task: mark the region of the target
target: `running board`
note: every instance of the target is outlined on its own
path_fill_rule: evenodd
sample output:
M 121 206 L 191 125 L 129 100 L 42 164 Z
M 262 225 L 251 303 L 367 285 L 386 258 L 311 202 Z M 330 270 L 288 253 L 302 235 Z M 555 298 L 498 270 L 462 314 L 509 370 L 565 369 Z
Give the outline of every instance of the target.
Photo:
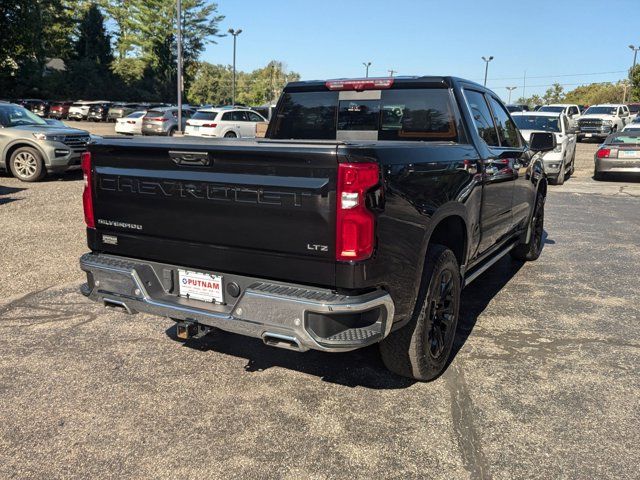
M 517 242 L 514 242 L 506 247 L 475 270 L 470 273 L 469 275 L 465 275 L 464 282 L 465 287 L 471 283 L 488 269 L 496 263 L 503 257 L 507 254 L 516 246 Z

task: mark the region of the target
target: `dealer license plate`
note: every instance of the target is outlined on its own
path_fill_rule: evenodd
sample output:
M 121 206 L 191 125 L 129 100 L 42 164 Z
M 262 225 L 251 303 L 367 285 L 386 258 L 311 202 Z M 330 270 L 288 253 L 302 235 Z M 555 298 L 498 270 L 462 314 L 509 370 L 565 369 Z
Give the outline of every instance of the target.
M 179 278 L 179 296 L 211 303 L 223 303 L 222 276 L 198 272 L 183 270 L 178 270 Z
M 591 133 L 587 133 L 586 132 L 585 137 L 590 138 L 588 137 L 592 137 L 592 134 Z
M 640 152 L 633 150 L 619 150 L 619 155 L 620 157 L 629 158 L 635 158 L 639 156 L 638 153 Z

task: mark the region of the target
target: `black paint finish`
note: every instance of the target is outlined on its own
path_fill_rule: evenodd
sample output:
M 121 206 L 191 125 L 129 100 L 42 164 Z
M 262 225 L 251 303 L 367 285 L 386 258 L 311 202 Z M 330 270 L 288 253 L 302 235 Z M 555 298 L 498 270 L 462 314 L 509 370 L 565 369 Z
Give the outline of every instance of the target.
M 212 140 L 185 138 L 105 138 L 90 146 L 93 155 L 96 231 L 88 229 L 88 243 L 91 250 L 191 267 L 327 287 L 349 292 L 380 288 L 388 289 L 396 304 L 396 320 L 406 319 L 412 312 L 419 287 L 426 249 L 433 235 L 455 251 L 464 273 L 471 271 L 505 243 L 525 234 L 537 189 L 546 182 L 540 161 L 524 146 L 518 149 L 489 149 L 477 133 L 463 93 L 466 87 L 494 96 L 480 85 L 451 77 L 397 78 L 393 88 L 448 88 L 462 143 L 399 141 Z M 355 264 L 335 262 L 336 171 L 340 162 L 378 161 L 381 172 L 381 185 L 369 194 L 368 204 L 376 217 L 376 248 L 372 259 Z M 325 89 L 323 81 L 291 85 L 291 89 Z M 118 236 L 117 245 L 103 243 L 102 234 Z

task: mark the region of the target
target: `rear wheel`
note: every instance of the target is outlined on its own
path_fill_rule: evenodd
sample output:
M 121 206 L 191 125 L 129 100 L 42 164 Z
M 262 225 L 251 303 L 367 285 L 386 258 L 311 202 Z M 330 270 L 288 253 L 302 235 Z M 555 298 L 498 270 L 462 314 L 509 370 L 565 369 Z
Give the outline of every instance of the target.
M 35 149 L 31 147 L 21 147 L 14 151 L 9 162 L 10 169 L 13 175 L 20 180 L 26 182 L 36 182 L 42 179 L 46 174 L 43 161 L 39 152 Z
M 175 136 L 177 128 L 173 128 L 169 130 L 168 135 L 169 136 L 173 137 L 174 136 Z
M 381 356 L 386 367 L 396 374 L 418 380 L 427 381 L 437 378 L 446 368 L 454 342 L 459 312 L 461 288 L 461 280 L 458 263 L 452 251 L 441 245 L 431 245 L 428 249 L 417 306 L 411 321 L 405 326 L 389 335 L 380 345 Z
M 225 132 L 224 138 L 237 138 L 237 136 L 235 132 L 230 131 L 226 133 Z
M 542 251 L 544 227 L 544 211 L 545 197 L 540 193 L 538 193 L 534 210 L 531 220 L 530 229 L 530 237 L 528 243 L 521 243 L 511 250 L 511 255 L 513 259 L 524 261 L 533 261 L 538 259 Z

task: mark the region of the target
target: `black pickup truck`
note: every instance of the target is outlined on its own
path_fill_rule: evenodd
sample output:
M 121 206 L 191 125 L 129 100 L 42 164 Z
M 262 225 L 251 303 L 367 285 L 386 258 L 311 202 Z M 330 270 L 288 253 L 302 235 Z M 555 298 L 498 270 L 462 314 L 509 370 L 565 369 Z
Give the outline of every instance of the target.
M 176 319 L 178 338 L 200 337 L 215 328 L 262 339 L 266 344 L 298 351 L 314 350 L 342 352 L 378 343 L 386 366 L 395 373 L 421 380 L 433 379 L 445 369 L 454 341 L 461 289 L 507 253 L 519 260 L 535 260 L 541 251 L 547 182 L 537 153 L 555 148 L 554 134 L 535 133 L 526 145 L 499 97 L 476 83 L 447 76 L 292 82 L 284 89 L 264 140 L 107 138 L 96 141 L 82 159 L 86 183 L 83 197 L 89 249 L 79 262 L 88 279 L 81 292 L 92 299 L 133 313 L 146 312 Z

